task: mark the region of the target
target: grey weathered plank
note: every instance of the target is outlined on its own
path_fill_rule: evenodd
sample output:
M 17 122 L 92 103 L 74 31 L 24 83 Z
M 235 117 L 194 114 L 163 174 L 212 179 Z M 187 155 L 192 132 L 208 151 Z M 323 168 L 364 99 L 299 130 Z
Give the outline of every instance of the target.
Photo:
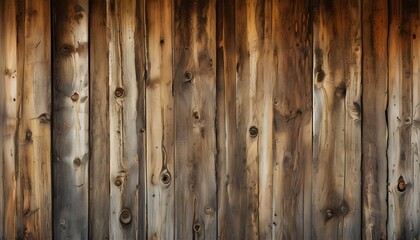
M 84 239 L 88 238 L 88 194 L 89 130 L 89 93 L 88 28 L 89 8 L 87 0 L 67 0 L 59 1 L 55 0 L 52 5 L 53 13 L 53 132 L 52 152 L 53 156 L 53 186 L 54 202 L 53 207 L 54 238 L 61 239 L 65 238 Z
M 362 143 L 363 154 L 362 165 L 362 196 L 363 208 L 362 234 L 364 239 L 387 239 L 386 223 L 387 217 L 387 155 L 386 157 L 388 132 L 387 128 L 386 113 L 388 98 L 388 61 L 387 46 L 388 10 L 387 1 L 377 0 L 373 1 L 369 0 L 364 0 L 362 8 L 363 10 L 363 77 L 362 82 L 363 86 Z
M 89 51 L 90 77 L 90 112 L 89 116 L 90 126 L 89 136 L 90 140 L 89 144 L 90 148 L 89 193 L 89 239 L 109 239 L 109 231 L 110 203 L 109 194 L 110 190 L 109 177 L 109 156 L 110 142 L 109 137 L 110 133 L 109 112 L 109 59 L 106 20 L 107 22 L 106 0 L 94 0 L 90 2 L 90 21 L 89 25 L 90 47 Z
M 175 230 L 174 219 L 174 183 L 173 179 L 174 173 L 174 100 L 172 94 L 172 3 L 171 0 L 146 1 L 146 17 L 147 64 L 148 74 L 146 82 L 146 113 L 147 169 L 147 200 L 148 214 L 147 219 L 148 231 L 147 235 L 149 239 L 173 239 Z
M 138 134 L 138 118 L 143 116 L 138 111 L 138 102 L 144 101 L 139 93 L 138 82 L 142 80 L 137 77 L 139 76 L 136 59 L 136 42 L 139 37 L 137 24 L 140 24 L 141 15 L 137 11 L 139 3 L 134 0 L 122 1 L 108 0 L 108 21 L 107 25 L 109 32 L 109 60 L 110 86 L 109 101 L 110 107 L 109 111 L 110 119 L 110 179 L 111 183 L 110 192 L 111 196 L 110 203 L 110 238 L 115 239 L 138 238 L 139 216 L 139 161 L 143 161 L 139 155 Z
M 273 141 L 274 147 L 273 176 L 273 239 L 311 239 L 311 188 L 312 142 L 312 24 L 310 1 L 287 1 L 273 3 L 273 39 L 272 43 L 274 63 L 273 67 L 274 95 L 274 116 Z
M 313 174 L 312 195 L 313 199 L 312 210 L 313 236 L 320 239 L 331 238 L 357 239 L 361 237 L 361 193 L 360 171 L 361 163 L 361 132 L 360 128 L 361 112 L 361 24 L 361 8 L 359 0 L 345 1 L 334 1 L 320 0 L 314 2 L 314 19 L 313 23 L 314 41 L 313 91 L 314 111 L 313 140 Z
M 19 107 L 19 172 L 20 186 L 19 190 L 22 194 L 20 205 L 23 212 L 21 223 L 24 237 L 30 239 L 52 239 L 52 212 L 51 179 L 51 125 L 50 121 L 51 111 L 51 43 L 50 0 L 25 1 L 22 20 L 25 23 L 20 26 L 24 28 L 24 58 L 19 59 L 20 64 L 23 64 L 24 73 L 18 84 L 21 91 L 22 101 Z
M 215 171 L 216 145 L 215 129 L 216 99 L 216 82 L 215 78 L 216 46 L 215 18 L 216 0 L 206 1 L 175 0 L 174 5 L 174 87 L 175 109 L 175 171 L 174 175 L 175 185 L 175 239 L 215 239 L 217 235 L 217 218 L 216 213 L 217 207 Z

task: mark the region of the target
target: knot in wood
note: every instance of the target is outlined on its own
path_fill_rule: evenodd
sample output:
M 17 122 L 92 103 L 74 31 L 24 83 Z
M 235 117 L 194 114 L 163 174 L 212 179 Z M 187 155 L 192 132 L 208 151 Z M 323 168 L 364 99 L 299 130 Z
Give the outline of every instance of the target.
M 333 217 L 333 211 L 331 209 L 327 209 L 326 212 L 327 219 L 329 219 Z
M 191 81 L 193 79 L 193 75 L 190 71 L 186 71 L 184 74 L 184 77 L 186 81 Z
M 120 216 L 119 219 L 122 224 L 127 225 L 131 223 L 132 219 L 132 215 L 130 210 L 125 208 L 126 209 L 124 209 L 120 212 Z
M 195 232 L 199 232 L 201 229 L 201 225 L 199 223 L 195 223 L 193 227 L 193 228 Z
M 116 179 L 114 180 L 114 184 L 119 187 L 120 186 L 121 186 L 123 181 L 122 180 L 120 176 L 116 177 Z
M 212 215 L 214 213 L 214 209 L 212 207 L 208 206 L 205 208 L 205 213 L 208 215 Z
M 81 165 L 81 161 L 80 158 L 76 158 L 73 160 L 73 164 L 75 167 L 79 167 Z
M 252 138 L 253 138 L 257 137 L 258 133 L 258 128 L 256 126 L 252 126 L 251 128 L 250 126 L 249 133 Z
M 31 130 L 27 129 L 29 130 L 26 130 L 25 136 L 25 140 L 28 142 L 32 142 L 32 134 Z
M 117 87 L 114 93 L 115 96 L 119 98 L 123 97 L 125 96 L 125 92 L 124 88 L 120 87 Z
M 407 186 L 407 185 L 405 181 L 402 176 L 400 176 L 398 182 L 397 188 L 399 192 L 404 192 L 406 190 Z
M 71 100 L 74 102 L 78 100 L 79 98 L 79 94 L 76 92 L 74 92 L 71 97 Z
M 166 185 L 170 184 L 171 180 L 171 176 L 169 172 L 167 171 L 163 171 L 160 175 L 160 179 L 163 184 Z

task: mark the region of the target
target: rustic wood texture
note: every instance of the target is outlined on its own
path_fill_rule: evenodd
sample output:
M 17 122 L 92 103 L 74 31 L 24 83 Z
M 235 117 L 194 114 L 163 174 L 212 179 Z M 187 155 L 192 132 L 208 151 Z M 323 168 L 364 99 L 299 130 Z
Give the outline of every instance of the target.
M 174 4 L 174 77 L 175 121 L 175 170 L 174 174 L 175 188 L 175 239 L 215 239 L 217 235 L 217 207 L 215 171 L 216 145 L 215 127 L 216 113 L 216 82 L 215 65 L 216 59 L 215 0 L 204 1 L 176 0 Z
M 1 70 L 5 68 L 5 57 L 0 60 L 0 239 L 3 239 L 4 233 L 4 225 L 5 221 L 4 214 L 4 199 L 3 190 L 5 181 L 3 176 L 4 154 L 4 145 L 3 136 L 4 128 L 5 108 L 4 104 L 5 92 L 5 75 L 1 74 Z M 5 56 L 6 51 L 4 41 L 5 35 L 3 31 L 0 31 L 0 56 Z M 6 28 L 4 16 L 3 14 L 0 17 L 0 28 L 4 29 Z M 5 0 L 0 3 L 0 13 L 3 13 L 5 8 Z
M 273 239 L 311 239 L 311 193 L 312 131 L 312 26 L 310 8 L 310 1 L 287 1 L 279 2 L 275 1 L 273 7 L 273 56 L 274 68 L 273 72 L 274 86 L 274 113 L 273 146 L 274 150 L 273 169 Z
M 367 0 L 363 0 L 363 22 L 362 26 L 363 34 L 363 95 L 362 134 L 363 138 L 362 147 L 363 151 L 362 168 L 362 195 L 363 209 L 362 234 L 364 239 L 387 239 L 387 233 L 386 228 L 387 214 L 387 158 L 386 154 L 388 133 L 387 125 L 386 112 L 388 100 L 388 73 L 387 75 L 388 61 L 387 46 L 388 8 L 387 1 L 377 0 L 373 1 Z
M 54 226 L 54 238 L 63 239 L 84 239 L 88 237 L 88 197 L 89 127 L 89 93 L 88 30 L 89 6 L 87 0 L 71 0 L 59 1 L 55 0 L 53 4 L 53 112 L 53 148 L 53 168 L 54 216 L 53 220 Z
M 361 4 L 359 0 L 345 1 L 322 1 L 315 1 L 314 20 L 314 40 L 313 93 L 314 108 L 313 145 L 313 175 L 312 193 L 313 201 L 312 210 L 313 232 L 313 236 L 317 238 L 359 239 L 361 231 L 361 201 L 360 196 L 361 182 L 349 179 L 360 179 L 361 157 L 361 57 Z
M 174 222 L 174 159 L 174 101 L 172 93 L 172 7 L 172 0 L 159 0 L 157 1 L 146 1 L 146 31 L 147 47 L 147 69 L 148 75 L 146 81 L 146 112 L 155 114 L 147 114 L 146 124 L 147 158 L 147 211 L 151 214 L 147 214 L 148 234 L 147 232 L 148 239 L 173 239 L 175 227 Z
M 92 0 L 90 3 L 90 21 L 89 32 L 90 40 L 89 60 L 90 68 L 90 115 L 89 113 L 90 129 L 89 135 L 90 141 L 89 190 L 89 239 L 109 239 L 110 198 L 109 197 L 110 190 L 109 151 L 110 148 L 109 133 L 109 91 L 109 53 L 108 49 L 106 0 Z
M 142 116 L 138 109 L 138 102 L 144 102 L 144 95 L 139 94 L 138 81 L 140 81 L 137 67 L 136 56 L 136 38 L 140 37 L 137 32 L 138 30 L 137 26 L 140 22 L 142 15 L 137 12 L 139 2 L 134 0 L 126 1 L 122 1 L 108 0 L 108 19 L 107 27 L 109 31 L 109 61 L 110 87 L 109 100 L 110 132 L 110 180 L 111 184 L 110 191 L 110 239 L 117 239 L 138 238 L 139 214 L 139 162 L 145 159 L 139 159 L 139 153 L 137 121 Z

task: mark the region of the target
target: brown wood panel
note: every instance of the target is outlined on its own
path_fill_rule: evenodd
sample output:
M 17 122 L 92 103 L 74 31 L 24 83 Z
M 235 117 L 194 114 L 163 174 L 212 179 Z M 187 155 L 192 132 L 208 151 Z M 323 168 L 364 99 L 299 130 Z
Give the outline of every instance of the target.
M 363 97 L 362 134 L 363 138 L 362 145 L 363 152 L 362 167 L 362 194 L 363 209 L 362 234 L 364 239 L 387 239 L 386 225 L 387 217 L 387 158 L 386 154 L 388 133 L 387 125 L 386 112 L 388 100 L 388 56 L 387 52 L 388 18 L 388 8 L 387 1 L 378 0 L 374 1 L 368 0 L 364 0 L 362 5 L 363 13 L 363 23 L 362 27 L 363 33 Z
M 80 239 L 88 237 L 88 197 L 89 129 L 89 92 L 88 29 L 89 7 L 87 0 L 66 0 L 60 1 L 54 0 L 53 5 L 53 116 L 53 141 L 52 145 L 53 163 L 53 179 L 54 207 L 53 212 L 54 238 L 75 238 Z
M 175 224 L 175 239 L 215 239 L 217 235 L 217 218 L 216 213 L 217 207 L 215 170 L 216 146 L 215 126 L 216 110 L 216 76 L 215 72 L 216 52 L 216 38 L 215 25 L 216 9 L 215 0 L 204 1 L 176 0 L 174 4 L 174 87 L 175 109 Z
M 109 106 L 109 57 L 107 33 L 107 23 L 106 0 L 92 0 L 90 3 L 90 12 L 89 35 L 90 47 L 89 51 L 90 77 L 90 112 L 89 116 L 90 126 L 89 136 L 90 140 L 89 144 L 90 148 L 89 186 L 89 239 L 109 239 L 109 234 L 110 200 L 109 195 L 110 191 L 109 176 L 110 133 Z
M 274 67 L 273 71 L 274 91 L 274 115 L 273 142 L 274 146 L 273 173 L 273 239 L 311 239 L 311 191 L 312 135 L 312 37 L 311 7 L 310 1 L 287 1 L 279 2 L 275 1 L 273 8 L 273 59 Z
M 23 65 L 24 73 L 19 85 L 22 101 L 19 110 L 19 168 L 20 190 L 22 197 L 19 208 L 23 210 L 22 225 L 24 237 L 30 239 L 52 239 L 51 159 L 51 126 L 50 122 L 51 110 L 51 47 L 50 0 L 38 0 L 36 1 L 27 1 L 24 6 L 22 22 L 24 19 L 24 59 L 19 59 Z
M 361 237 L 361 193 L 360 171 L 361 165 L 361 111 L 361 11 L 360 0 L 344 1 L 333 1 L 321 0 L 314 2 L 314 13 L 313 30 L 314 34 L 313 99 L 314 103 L 313 154 L 313 188 L 312 221 L 314 222 L 312 235 L 317 238 L 334 238 L 357 239 Z
M 110 238 L 115 239 L 122 239 L 138 237 L 139 231 L 139 191 L 138 187 L 139 183 L 139 161 L 144 161 L 139 154 L 138 135 L 139 131 L 137 122 L 139 118 L 143 118 L 142 114 L 138 110 L 138 102 L 144 102 L 144 96 L 140 92 L 138 82 L 140 81 L 136 59 L 137 41 L 139 37 L 137 24 L 141 23 L 140 19 L 143 17 L 138 11 L 138 2 L 134 0 L 126 1 L 122 1 L 108 0 L 108 21 L 107 25 L 109 32 L 109 59 L 110 87 L 109 100 L 110 108 L 109 112 L 110 118 L 110 180 L 111 184 L 110 191 Z
M 4 214 L 4 185 L 5 181 L 3 176 L 4 156 L 4 143 L 3 136 L 4 128 L 5 108 L 4 104 L 5 92 L 5 75 L 0 73 L 0 132 L 0 235 L 3 239 L 4 233 L 4 225 L 5 221 Z M 5 1 L 0 1 L 0 28 L 5 30 L 5 22 L 4 15 L 5 5 Z M 0 30 L 0 56 L 5 56 L 5 34 Z M 0 59 L 0 69 L 5 69 L 5 58 Z
M 146 81 L 146 109 L 147 117 L 146 121 L 147 161 L 147 208 L 148 214 L 147 218 L 148 230 L 147 235 L 149 239 L 173 239 L 175 229 L 174 220 L 174 183 L 173 179 L 174 173 L 174 101 L 172 92 L 172 0 L 146 1 L 146 13 L 147 17 L 146 22 L 147 56 L 147 69 L 148 75 Z

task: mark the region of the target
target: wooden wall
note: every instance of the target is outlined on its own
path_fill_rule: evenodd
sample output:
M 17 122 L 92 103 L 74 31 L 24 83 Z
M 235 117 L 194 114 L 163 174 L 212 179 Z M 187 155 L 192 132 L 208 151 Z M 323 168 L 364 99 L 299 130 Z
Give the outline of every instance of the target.
M 420 49 L 420 1 L 414 0 L 152 0 L 1 0 L 0 5 L 0 207 L 0 239 L 345 239 L 420 239 Z

